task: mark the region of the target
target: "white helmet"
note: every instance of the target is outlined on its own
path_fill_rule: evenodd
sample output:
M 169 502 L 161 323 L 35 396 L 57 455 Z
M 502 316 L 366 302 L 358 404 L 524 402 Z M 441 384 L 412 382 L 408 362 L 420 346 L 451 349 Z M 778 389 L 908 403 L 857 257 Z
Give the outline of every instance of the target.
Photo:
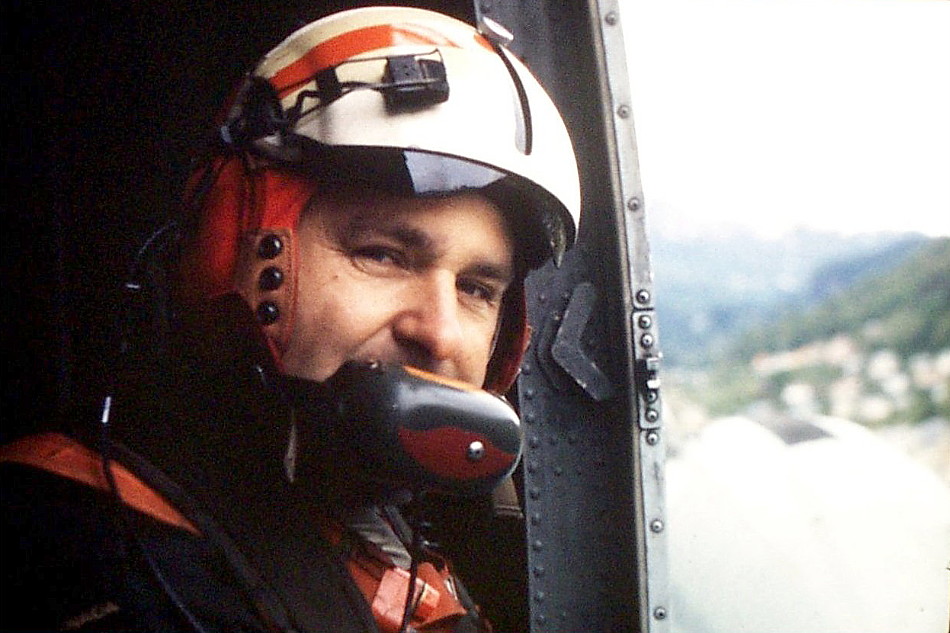
M 508 207 L 529 217 L 515 219 L 541 229 L 545 244 L 527 259 L 533 267 L 552 255 L 557 263 L 574 240 L 579 219 L 580 197 L 577 169 L 569 135 L 554 104 L 527 68 L 503 47 L 503 29 L 482 29 L 483 33 L 454 18 L 423 9 L 400 7 L 367 7 L 341 12 L 319 20 L 294 32 L 263 58 L 248 78 L 221 131 L 226 141 L 238 143 L 275 162 L 322 173 L 329 178 L 396 184 L 417 195 L 442 194 L 506 183 Z
M 576 163 L 566 128 L 552 101 L 527 69 L 505 49 L 497 34 L 484 35 L 469 25 L 438 13 L 414 8 L 378 7 L 355 9 L 332 15 L 297 30 L 263 58 L 239 89 L 219 131 L 225 147 L 194 173 L 188 191 L 195 213 L 181 262 L 180 287 L 183 298 L 202 301 L 237 291 L 255 311 L 275 357 L 279 360 L 296 314 L 296 226 L 314 191 L 327 184 L 377 188 L 406 195 L 437 195 L 477 189 L 503 210 L 516 236 L 518 260 L 533 269 L 552 257 L 556 263 L 575 239 L 581 200 Z M 485 386 L 502 394 L 515 377 L 528 341 L 523 278 L 510 285 Z

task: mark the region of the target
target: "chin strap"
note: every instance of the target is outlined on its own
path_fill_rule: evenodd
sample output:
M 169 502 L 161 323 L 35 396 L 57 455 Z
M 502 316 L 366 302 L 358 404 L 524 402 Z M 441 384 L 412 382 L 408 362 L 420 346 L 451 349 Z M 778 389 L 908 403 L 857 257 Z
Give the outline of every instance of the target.
M 498 518 L 507 518 L 523 520 L 524 516 L 515 484 L 510 475 L 503 480 L 493 492 L 491 497 L 493 512 L 494 516 Z

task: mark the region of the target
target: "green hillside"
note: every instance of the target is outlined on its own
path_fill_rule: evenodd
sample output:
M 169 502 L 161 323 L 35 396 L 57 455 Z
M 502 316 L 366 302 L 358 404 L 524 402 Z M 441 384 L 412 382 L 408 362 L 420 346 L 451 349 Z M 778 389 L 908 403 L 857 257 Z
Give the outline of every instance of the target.
M 651 255 L 656 273 L 657 312 L 660 316 L 664 357 L 667 367 L 702 369 L 727 350 L 734 350 L 737 337 L 762 323 L 771 323 L 782 306 L 811 307 L 857 282 L 890 270 L 904 261 L 929 239 L 917 233 L 878 233 L 846 236 L 800 229 L 780 237 L 766 238 L 742 232 L 682 239 L 659 235 L 651 237 Z
M 790 309 L 781 317 L 766 326 L 760 326 L 742 337 L 729 354 L 733 360 L 749 360 L 756 354 L 797 348 L 809 342 L 829 338 L 838 334 L 851 334 L 861 340 L 864 348 L 891 348 L 903 357 L 950 347 L 950 237 L 928 241 L 900 265 L 885 273 L 862 281 L 833 295 L 817 306 L 800 313 Z
M 693 396 L 706 405 L 713 414 L 733 414 L 754 403 L 794 414 L 823 413 L 847 418 L 871 425 L 905 422 L 918 422 L 936 417 L 950 420 L 950 238 L 930 239 L 898 264 L 830 294 L 824 301 L 800 311 L 788 309 L 770 323 L 741 335 L 710 371 Z

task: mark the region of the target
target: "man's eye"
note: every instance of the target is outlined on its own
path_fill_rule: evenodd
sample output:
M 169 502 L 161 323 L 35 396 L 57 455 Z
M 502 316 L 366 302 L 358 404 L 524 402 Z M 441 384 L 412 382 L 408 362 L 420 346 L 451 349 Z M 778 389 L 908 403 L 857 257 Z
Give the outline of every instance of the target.
M 352 254 L 354 258 L 364 262 L 384 265 L 403 266 L 404 262 L 401 253 L 391 248 L 383 246 L 366 246 L 353 249 Z
M 459 280 L 458 285 L 460 292 L 479 300 L 489 304 L 496 304 L 502 294 L 499 289 L 487 284 L 472 280 Z

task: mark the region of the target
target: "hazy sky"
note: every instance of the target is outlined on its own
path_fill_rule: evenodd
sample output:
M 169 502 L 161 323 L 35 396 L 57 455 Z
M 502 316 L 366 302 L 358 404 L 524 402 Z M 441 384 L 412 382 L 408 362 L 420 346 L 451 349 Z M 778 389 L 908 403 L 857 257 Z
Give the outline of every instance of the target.
M 950 0 L 626 0 L 622 3 L 641 167 L 650 230 L 706 231 L 739 223 L 771 236 L 799 225 L 852 233 L 884 229 L 921 231 L 933 235 L 950 235 Z

